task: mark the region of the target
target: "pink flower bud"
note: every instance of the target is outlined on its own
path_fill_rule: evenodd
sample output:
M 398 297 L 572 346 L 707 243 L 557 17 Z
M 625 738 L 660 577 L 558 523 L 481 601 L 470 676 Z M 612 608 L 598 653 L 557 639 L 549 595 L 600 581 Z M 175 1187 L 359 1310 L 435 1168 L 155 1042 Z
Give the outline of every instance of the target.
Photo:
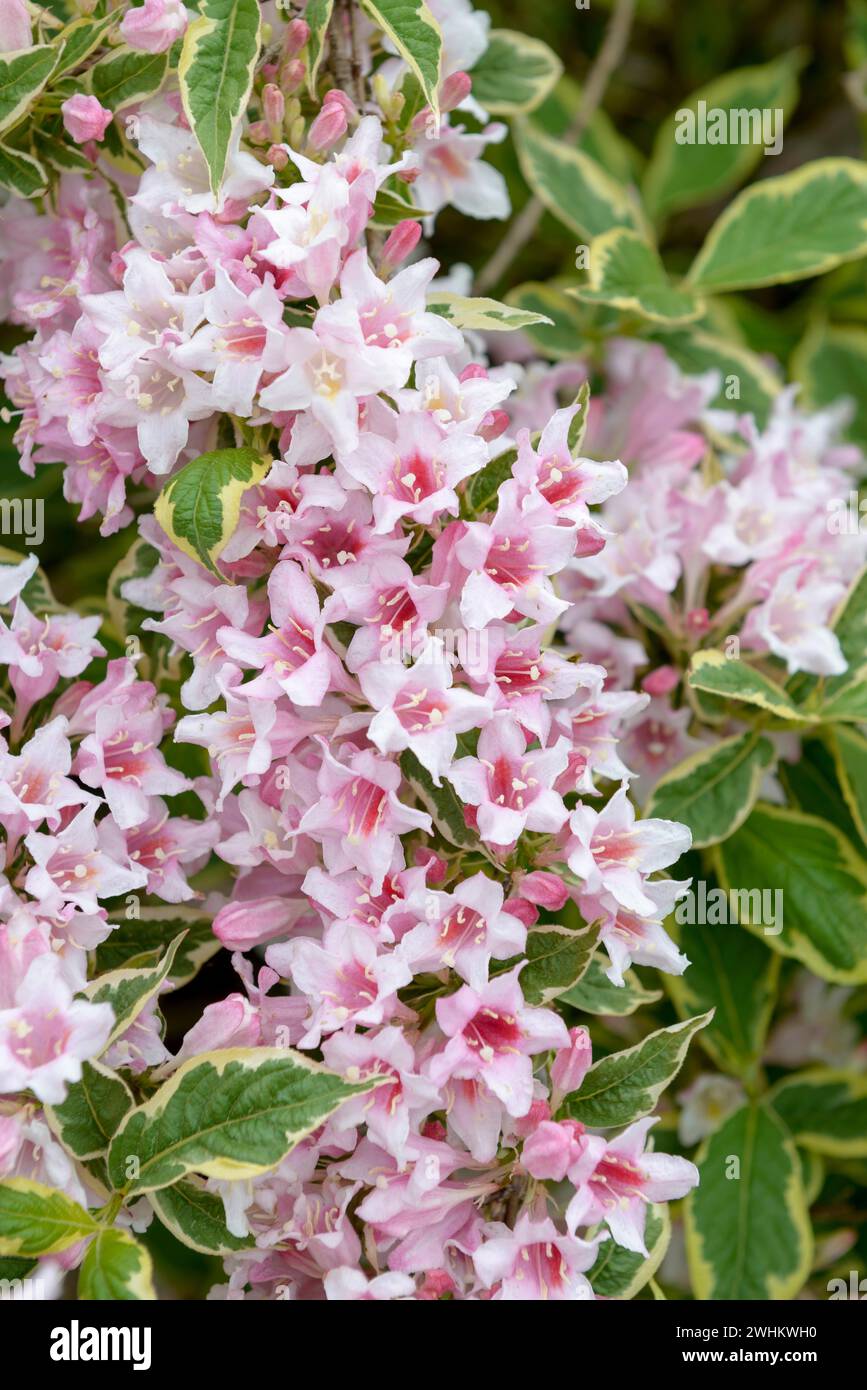
M 709 630 L 710 626 L 709 614 L 706 608 L 692 609 L 686 614 L 686 624 L 688 632 L 694 636 L 702 636 Z
M 167 51 L 184 33 L 189 22 L 185 7 L 180 0 L 144 0 L 144 4 L 128 10 L 120 24 L 120 33 L 126 43 L 133 49 L 155 54 Z
M 421 235 L 421 224 L 408 218 L 397 224 L 390 233 L 384 245 L 379 267 L 381 275 L 387 276 L 410 255 L 417 245 Z
M 432 1301 L 440 1299 L 443 1295 L 457 1292 L 457 1287 L 454 1281 L 444 1268 L 427 1271 L 423 1284 L 416 1294 L 416 1298 L 421 1301 Z
M 502 409 L 495 409 L 487 414 L 477 431 L 482 438 L 489 442 L 493 441 L 507 430 L 510 424 L 509 415 Z
M 305 80 L 307 68 L 303 60 L 295 58 L 284 65 L 281 69 L 279 78 L 281 87 L 286 95 L 290 95 L 298 89 Z
M 296 18 L 287 26 L 283 48 L 284 55 L 288 58 L 295 56 L 308 42 L 310 35 L 309 25 L 302 19 Z
M 285 146 L 278 144 L 272 144 L 269 148 L 266 155 L 266 159 L 269 165 L 279 171 L 286 167 L 289 161 L 289 156 Z
M 486 367 L 479 363 L 470 363 L 459 373 L 459 381 L 463 383 L 469 380 L 487 380 L 489 375 Z
M 276 898 L 267 898 L 248 901 L 232 902 L 220 909 L 213 921 L 213 932 L 227 949 L 246 951 L 255 945 L 262 944 L 285 935 L 293 924 L 296 914 L 287 900 Z
M 469 74 L 459 70 L 447 77 L 440 87 L 439 96 L 440 111 L 447 112 L 452 111 L 469 96 L 473 82 Z
M 31 47 L 32 42 L 30 13 L 24 0 L 0 0 L 0 54 Z
M 563 907 L 569 896 L 567 887 L 555 873 L 538 870 L 524 875 L 520 880 L 519 888 L 522 895 L 529 901 L 547 909 L 558 911 Z
M 283 121 L 285 112 L 285 101 L 283 93 L 274 83 L 267 83 L 263 90 L 263 107 L 265 119 L 268 124 L 278 129 L 278 134 Z
M 657 668 L 645 676 L 641 682 L 643 690 L 653 696 L 660 696 L 670 693 L 679 683 L 680 675 L 675 667 L 668 665 Z
M 504 906 L 506 911 L 517 918 L 528 928 L 534 925 L 538 918 L 538 909 L 530 902 L 522 898 L 513 897 L 506 900 Z
M 553 1085 L 559 1095 L 567 1095 L 578 1089 L 591 1064 L 592 1058 L 592 1050 L 589 1032 L 585 1027 L 574 1027 L 570 1032 L 570 1046 L 558 1050 L 551 1066 L 550 1073 Z
M 448 867 L 447 861 L 440 856 L 427 849 L 421 848 L 416 852 L 415 861 L 416 865 L 427 869 L 427 883 L 437 883 L 444 880 Z
M 83 95 L 79 93 L 63 102 L 61 108 L 64 127 L 72 139 L 79 145 L 91 140 L 101 141 L 109 124 L 113 118 L 113 113 L 102 106 L 96 97 Z
M 325 95 L 323 105 L 326 106 L 333 104 L 339 105 L 346 115 L 348 119 L 354 118 L 357 113 L 357 109 L 353 101 L 345 92 L 340 89 L 335 88 L 328 91 Z
M 418 165 L 406 166 L 399 170 L 395 171 L 395 178 L 404 183 L 410 186 L 419 177 L 421 170 Z
M 447 1136 L 447 1132 L 445 1127 L 441 1121 L 435 1120 L 428 1120 L 422 1127 L 420 1131 L 423 1137 L 441 1142 L 445 1141 Z
M 255 145 L 263 145 L 268 144 L 271 140 L 270 128 L 267 121 L 261 120 L 249 125 L 246 132 L 248 140 Z
M 257 1045 L 260 1040 L 261 1030 L 258 1015 L 250 1001 L 243 995 L 235 993 L 222 1000 L 206 1006 L 201 1017 L 185 1035 L 175 1060 L 180 1060 L 219 1048 L 235 1046 L 248 1047 Z
M 539 1125 L 551 1119 L 551 1111 L 548 1102 L 543 1099 L 537 1099 L 532 1102 L 530 1109 L 525 1116 L 515 1119 L 512 1123 L 511 1128 L 518 1137 L 525 1139 L 534 1132 Z
M 541 1123 L 525 1142 L 522 1151 L 522 1164 L 534 1179 L 562 1181 L 571 1165 L 581 1156 L 582 1146 L 580 1140 L 584 1127 L 573 1121 L 560 1122 L 546 1121 Z
M 346 113 L 340 104 L 333 102 L 323 107 L 314 120 L 308 132 L 308 147 L 321 152 L 332 148 L 345 133 L 348 127 L 348 121 Z

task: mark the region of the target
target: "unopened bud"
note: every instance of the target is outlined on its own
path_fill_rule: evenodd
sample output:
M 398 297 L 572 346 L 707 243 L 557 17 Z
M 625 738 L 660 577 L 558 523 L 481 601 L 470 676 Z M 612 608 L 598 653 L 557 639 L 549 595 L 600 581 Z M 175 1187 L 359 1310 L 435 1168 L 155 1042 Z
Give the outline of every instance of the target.
M 346 132 L 348 127 L 348 121 L 346 113 L 340 103 L 334 102 L 321 109 L 309 129 L 307 142 L 310 149 L 321 152 L 331 149 Z
M 305 62 L 299 58 L 293 58 L 280 69 L 279 80 L 281 88 L 286 95 L 290 95 L 300 87 L 305 80 L 307 69 Z
M 291 58 L 301 51 L 309 41 L 310 33 L 309 25 L 303 19 L 295 18 L 287 27 L 283 47 L 283 53 L 286 58 Z
M 643 690 L 652 696 L 660 696 L 670 693 L 679 683 L 680 675 L 676 668 L 668 664 L 657 668 L 645 676 L 641 682 Z
M 323 106 L 326 107 L 333 104 L 337 104 L 342 108 L 348 119 L 353 119 L 357 113 L 357 109 L 353 101 L 345 92 L 340 89 L 335 88 L 328 91 L 325 96 Z
M 421 235 L 421 224 L 413 220 L 407 219 L 397 224 L 390 233 L 384 245 L 379 267 L 381 275 L 388 276 L 410 255 L 417 245 Z
M 289 161 L 289 156 L 285 145 L 275 143 L 270 146 L 267 152 L 266 157 L 267 163 L 276 170 L 279 171 L 285 168 Z
M 470 74 L 459 70 L 446 78 L 439 89 L 439 102 L 441 111 L 446 112 L 452 111 L 457 107 L 470 95 L 472 84 Z
M 265 119 L 274 131 L 272 138 L 276 139 L 280 133 L 285 112 L 285 101 L 283 93 L 280 88 L 270 81 L 263 89 L 263 107 Z

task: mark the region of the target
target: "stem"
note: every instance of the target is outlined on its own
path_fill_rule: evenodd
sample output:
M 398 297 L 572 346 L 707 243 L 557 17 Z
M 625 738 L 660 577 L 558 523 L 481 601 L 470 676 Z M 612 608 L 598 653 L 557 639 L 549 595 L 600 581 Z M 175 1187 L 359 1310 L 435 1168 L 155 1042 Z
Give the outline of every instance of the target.
M 579 108 L 563 139 L 565 144 L 576 145 L 580 142 L 603 98 L 610 78 L 621 60 L 627 44 L 634 14 L 636 0 L 615 0 L 615 5 L 600 49 L 590 71 Z M 476 291 L 483 294 L 500 280 L 513 260 L 534 235 L 546 207 L 535 193 L 515 220 L 495 253 L 477 277 Z
M 99 1216 L 101 1225 L 105 1227 L 111 1227 L 122 1207 L 124 1199 L 122 1193 L 116 1193 L 111 1198 L 107 1205 L 101 1209 Z

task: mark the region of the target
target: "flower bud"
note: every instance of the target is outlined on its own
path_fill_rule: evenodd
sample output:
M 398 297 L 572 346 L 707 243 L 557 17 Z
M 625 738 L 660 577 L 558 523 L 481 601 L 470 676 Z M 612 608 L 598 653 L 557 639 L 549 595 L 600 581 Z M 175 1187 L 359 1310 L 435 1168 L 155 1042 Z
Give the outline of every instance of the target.
M 469 96 L 472 85 L 471 76 L 467 73 L 459 70 L 446 78 L 439 89 L 439 102 L 441 111 L 446 112 L 452 111 Z
M 144 0 L 144 4 L 127 10 L 120 26 L 121 36 L 130 48 L 154 54 L 165 52 L 185 33 L 189 21 L 186 9 L 180 0 Z
M 263 89 L 263 107 L 265 120 L 272 129 L 273 138 L 277 140 L 282 130 L 282 125 L 285 112 L 285 101 L 283 93 L 280 88 L 270 81 Z
M 563 906 L 569 897 L 568 888 L 555 873 L 538 870 L 526 874 L 521 877 L 519 884 L 520 894 L 530 902 L 550 910 L 559 911 Z
M 275 143 L 270 146 L 266 154 L 266 162 L 276 170 L 279 171 L 285 168 L 289 161 L 289 156 L 285 145 Z
M 560 1096 L 570 1094 L 579 1088 L 583 1079 L 591 1064 L 592 1058 L 591 1040 L 587 1028 L 578 1026 L 570 1029 L 570 1046 L 558 1049 L 550 1070 L 551 1079 L 556 1092 Z
M 283 46 L 283 53 L 286 58 L 291 58 L 301 51 L 309 41 L 310 29 L 306 21 L 297 17 L 287 26 Z
M 572 1164 L 581 1156 L 582 1146 L 580 1141 L 585 1128 L 577 1122 L 568 1120 L 558 1123 L 549 1120 L 541 1123 L 525 1141 L 522 1152 L 522 1164 L 531 1176 L 540 1180 L 562 1181 Z
M 6 53 L 30 47 L 32 43 L 30 13 L 24 0 L 0 0 L 0 53 Z
M 421 224 L 413 220 L 407 219 L 397 224 L 390 233 L 384 245 L 379 267 L 380 275 L 387 278 L 414 250 L 421 236 Z
M 346 113 L 340 104 L 334 102 L 323 107 L 317 115 L 309 129 L 307 142 L 310 149 L 322 152 L 330 150 L 346 132 L 349 124 Z
M 113 114 L 109 109 L 103 108 L 97 98 L 79 93 L 63 102 L 60 109 L 66 131 L 76 143 L 81 144 L 91 140 L 102 141 L 107 127 L 113 119 Z
M 288 900 L 277 898 L 265 898 L 248 901 L 231 902 L 219 910 L 213 921 L 213 932 L 227 949 L 245 951 L 256 945 L 279 938 L 288 932 L 297 915 Z
M 658 696 L 670 693 L 679 684 L 680 674 L 674 666 L 664 665 L 647 674 L 641 682 L 643 690 L 652 696 Z

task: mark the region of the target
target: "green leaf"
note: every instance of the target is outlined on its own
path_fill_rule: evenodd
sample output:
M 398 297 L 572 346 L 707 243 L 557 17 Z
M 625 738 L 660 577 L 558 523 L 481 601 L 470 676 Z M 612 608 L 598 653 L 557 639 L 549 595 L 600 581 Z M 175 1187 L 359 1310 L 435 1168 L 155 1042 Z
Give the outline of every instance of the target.
M 209 452 L 192 461 L 171 478 L 157 498 L 153 513 L 158 523 L 180 549 L 218 576 L 217 559 L 238 525 L 243 494 L 265 477 L 273 461 L 252 448 L 235 448 Z
M 362 0 L 362 6 L 376 25 L 387 34 L 420 83 L 426 103 L 438 118 L 442 38 L 439 25 L 423 0 Z
M 817 1067 L 786 1077 L 772 1088 L 767 1097 L 768 1102 L 786 1126 L 795 1142 L 812 1152 L 832 1157 L 867 1157 L 867 1076 L 861 1073 Z
M 824 742 L 818 738 L 802 739 L 799 759 L 796 763 L 780 762 L 777 773 L 790 805 L 809 814 L 817 815 L 838 828 L 859 848 L 860 836 L 844 798 L 837 776 L 833 756 Z
M 806 401 L 815 409 L 831 405 L 846 397 L 854 408 L 853 419 L 847 430 L 849 438 L 863 448 L 867 448 L 867 394 L 864 390 L 864 381 L 867 376 L 867 328 L 851 326 L 840 326 L 815 323 L 810 328 L 792 358 L 793 375 L 805 388 Z
M 113 928 L 109 936 L 96 949 L 96 967 L 99 972 L 114 971 L 131 966 L 153 963 L 154 954 L 158 960 L 172 941 L 185 932 L 171 963 L 167 978 L 177 987 L 193 979 L 203 964 L 221 949 L 221 943 L 212 931 L 212 918 L 195 907 L 165 904 L 157 907 L 141 908 L 139 917 Z
M 0 54 L 0 132 L 11 128 L 24 117 L 30 106 L 42 90 L 56 64 L 57 50 L 51 45 L 37 45 L 27 49 L 10 53 Z
M 563 66 L 557 55 L 543 42 L 526 34 L 504 29 L 495 29 L 490 32 L 487 49 L 471 70 L 472 96 L 491 113 L 511 115 L 534 110 L 555 86 L 563 71 Z
M 166 1187 L 192 1172 L 226 1180 L 248 1179 L 275 1168 L 295 1145 L 321 1125 L 345 1099 L 371 1089 L 388 1078 L 373 1076 L 354 1084 L 289 1048 L 224 1049 L 197 1056 L 182 1064 L 149 1100 L 129 1114 L 109 1148 L 108 1169 L 113 1185 L 131 1195 Z
M 529 186 L 553 215 L 578 236 L 590 240 L 617 226 L 637 227 L 637 214 L 625 188 L 616 182 L 588 155 L 546 135 L 528 119 L 519 116 L 514 125 L 517 150 L 522 171 Z
M 425 210 L 418 208 L 409 197 L 404 196 L 391 189 L 383 187 L 377 193 L 371 217 L 370 225 L 380 230 L 388 231 L 404 220 L 421 218 L 427 215 Z
M 568 1115 L 592 1128 L 606 1128 L 626 1126 L 652 1112 L 662 1091 L 676 1076 L 683 1062 L 690 1042 L 697 1031 L 707 1026 L 714 1015 L 708 1013 L 654 1032 L 633 1047 L 610 1055 L 595 1063 L 586 1074 L 579 1089 L 568 1097 L 565 1104 Z
M 719 392 L 711 404 L 714 409 L 753 413 L 760 428 L 766 424 L 775 398 L 779 390 L 779 383 L 761 356 L 749 349 L 697 329 L 686 329 L 671 333 L 658 333 L 654 335 L 683 372 L 690 375 L 698 375 L 711 370 L 718 370 L 721 378 Z
M 599 922 L 573 928 L 558 924 L 539 926 L 528 933 L 525 951 L 527 962 L 520 974 L 521 988 L 529 1004 L 545 1005 L 562 995 L 581 979 L 589 966 L 598 938 Z
M 679 1017 L 685 1020 L 699 1012 L 714 1011 L 712 1021 L 699 1033 L 698 1042 L 723 1071 L 744 1077 L 757 1067 L 763 1051 L 768 1027 L 775 1002 L 781 959 L 760 941 L 737 926 L 704 925 L 679 922 L 676 915 L 666 921 L 666 929 L 691 964 L 681 976 L 665 974 L 662 979 Z
M 693 848 L 702 848 L 724 839 L 743 823 L 756 801 L 764 778 L 775 757 L 774 747 L 768 740 L 750 731 L 702 748 L 669 772 L 657 783 L 646 809 L 646 814 L 685 823 L 693 833 Z
M 153 1284 L 153 1269 L 150 1253 L 127 1230 L 107 1229 L 99 1232 L 88 1247 L 79 1275 L 77 1295 L 80 1301 L 109 1301 L 156 1300 L 156 1295 Z
M 81 1080 L 69 1084 L 66 1097 L 59 1105 L 46 1107 L 46 1117 L 51 1128 L 69 1152 L 78 1160 L 91 1159 L 104 1153 L 125 1116 L 135 1103 L 132 1092 L 119 1075 L 96 1061 L 83 1061 Z
M 87 73 L 87 84 L 91 93 L 106 107 L 116 112 L 128 106 L 141 101 L 159 91 L 168 70 L 168 55 L 164 53 L 150 53 L 125 48 L 112 52 L 95 64 Z
M 185 1245 L 203 1253 L 223 1256 L 255 1244 L 253 1236 L 241 1238 L 233 1236 L 226 1225 L 223 1202 L 219 1197 L 189 1179 L 148 1194 L 159 1220 Z
M 97 18 L 83 16 L 75 20 L 58 35 L 57 43 L 61 53 L 51 74 L 54 81 L 80 64 L 94 52 L 117 19 L 116 12 Z
M 837 158 L 816 160 L 780 177 L 760 181 L 740 194 L 714 224 L 686 279 L 692 289 L 717 292 L 792 281 L 819 274 L 867 252 L 867 166 L 855 159 Z
M 604 1016 L 623 1017 L 632 1014 L 639 1008 L 657 1002 L 662 996 L 662 991 L 645 989 L 634 970 L 624 972 L 624 986 L 618 986 L 612 983 L 605 973 L 606 965 L 597 955 L 590 962 L 586 973 L 577 984 L 560 996 L 561 1002 L 587 1013 Z
M 730 891 L 733 885 L 740 895 L 733 914 L 773 950 L 795 958 L 824 979 L 843 984 L 867 982 L 867 866 L 841 832 L 821 819 L 785 808 L 759 803 L 744 825 L 714 851 L 721 885 Z M 763 915 L 753 910 L 756 894 L 771 889 L 782 893 L 783 920 L 770 928 L 755 920 Z M 752 892 L 754 901 L 744 910 L 744 897 Z
M 700 118 L 700 102 L 710 120 L 712 111 L 725 111 L 728 128 L 732 110 L 750 117 L 781 110 L 784 119 L 796 104 L 798 92 L 797 73 L 803 62 L 804 55 L 798 50 L 760 66 L 742 68 L 723 75 L 683 100 L 678 108 L 659 126 L 643 186 L 646 204 L 660 219 L 677 210 L 696 206 L 728 193 L 745 179 L 764 156 L 764 140 L 749 139 L 717 144 L 679 141 L 679 132 L 686 136 L 692 133 L 690 120 L 681 113 L 688 112 Z M 746 134 L 755 134 L 752 119 L 747 121 Z M 705 129 L 700 122 L 694 134 Z
M 84 1208 L 61 1192 L 28 1179 L 12 1177 L 0 1182 L 0 1255 L 30 1257 L 60 1252 L 96 1231 L 97 1223 Z
M 465 497 L 467 514 L 474 519 L 496 509 L 498 493 L 502 484 L 512 476 L 512 470 L 517 457 L 517 449 L 507 449 L 493 459 L 481 470 L 470 478 L 467 484 Z
M 830 737 L 834 760 L 840 784 L 845 800 L 862 840 L 867 844 L 867 738 L 855 729 L 840 725 L 833 730 Z
M 327 32 L 332 16 L 334 0 L 308 0 L 304 13 L 304 19 L 311 31 L 307 46 L 307 85 L 310 96 L 315 99 L 317 79 Z
M 178 75 L 184 111 L 208 165 L 212 192 L 218 197 L 233 134 L 247 106 L 260 44 L 260 12 L 257 0 L 199 0 L 200 15 L 186 29 L 178 69 Z
M 586 328 L 586 312 L 561 288 L 554 284 L 535 282 L 528 282 L 509 291 L 506 301 L 517 309 L 539 315 L 538 322 L 525 325 L 524 333 L 540 354 L 552 360 L 563 360 L 577 357 L 585 342 Z
M 401 770 L 417 798 L 430 815 L 438 831 L 449 843 L 461 847 L 471 847 L 477 845 L 477 836 L 466 824 L 463 812 L 463 805 L 451 784 L 444 780 L 440 787 L 436 787 L 430 774 L 410 750 L 405 750 L 400 757 Z
M 732 1115 L 704 1144 L 697 1158 L 701 1183 L 686 1197 L 685 1210 L 687 1252 L 695 1297 L 700 1300 L 782 1300 L 794 1298 L 808 1277 L 812 1254 L 812 1239 L 797 1152 L 782 1124 L 769 1109 L 757 1105 L 744 1107 Z
M 636 232 L 627 227 L 614 227 L 593 240 L 590 248 L 588 285 L 567 291 L 583 302 L 605 305 L 638 315 L 654 323 L 681 324 L 698 318 L 705 310 L 702 301 L 688 291 L 679 290 L 672 285 L 660 257 L 652 245 Z
M 800 704 L 810 711 L 810 717 L 827 722 L 867 722 L 867 610 L 867 567 L 855 579 L 835 614 L 831 626 L 839 641 L 849 669 L 837 676 L 817 678 L 800 672 L 789 681 L 789 689 L 796 693 Z
M 604 1241 L 600 1247 L 597 1259 L 586 1275 L 597 1297 L 622 1300 L 632 1299 L 655 1275 L 668 1248 L 671 1232 L 670 1219 L 667 1205 L 652 1205 L 647 1208 L 644 1238 L 648 1256 L 628 1250 L 611 1239 Z
M 521 330 L 534 323 L 546 322 L 545 316 L 534 312 L 522 310 L 490 298 L 470 298 L 443 291 L 434 291 L 432 300 L 427 306 L 429 312 L 437 314 L 452 322 L 461 329 L 484 332 Z
M 0 186 L 23 198 L 34 198 L 40 196 L 46 191 L 48 184 L 48 177 L 42 164 L 33 156 L 23 151 L 0 144 Z
M 695 652 L 688 675 L 688 683 L 693 688 L 756 706 L 786 720 L 809 721 L 814 717 L 798 707 L 783 688 L 743 661 L 727 657 L 722 651 L 711 649 Z
M 165 955 L 158 965 L 150 968 L 134 968 L 124 967 L 95 978 L 86 985 L 82 992 L 91 1003 L 108 1003 L 114 1011 L 115 1022 L 106 1044 L 108 1048 L 130 1025 L 146 1005 L 159 991 L 164 982 L 168 979 L 174 957 L 181 940 L 180 936 L 170 943 Z

